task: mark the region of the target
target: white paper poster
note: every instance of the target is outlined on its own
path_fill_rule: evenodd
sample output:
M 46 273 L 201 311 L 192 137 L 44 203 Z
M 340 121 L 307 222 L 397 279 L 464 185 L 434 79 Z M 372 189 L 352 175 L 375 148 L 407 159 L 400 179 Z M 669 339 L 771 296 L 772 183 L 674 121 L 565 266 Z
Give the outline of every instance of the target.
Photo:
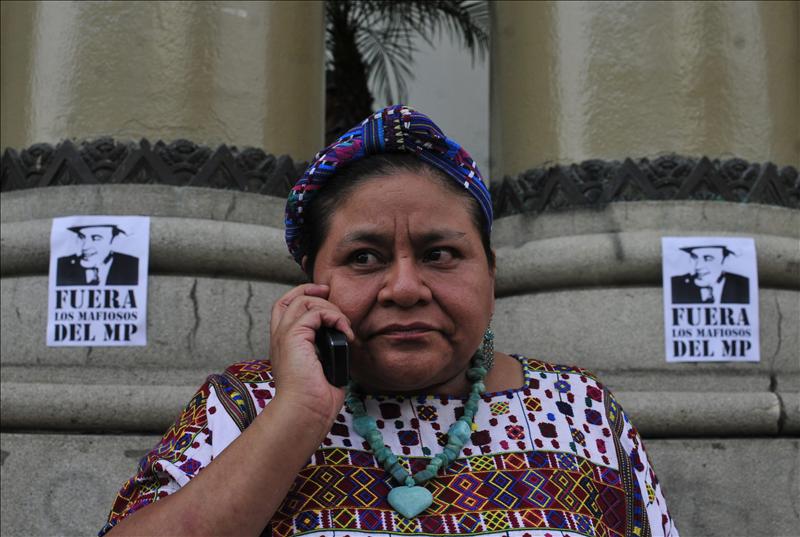
M 50 268 L 49 272 L 47 346 L 113 346 L 146 345 L 146 323 L 150 217 L 130 216 L 73 216 L 54 219 L 51 230 Z
M 736 361 L 759 361 L 759 327 L 757 266 L 755 244 L 753 238 L 712 237 L 662 237 L 663 290 L 666 354 L 667 362 Z

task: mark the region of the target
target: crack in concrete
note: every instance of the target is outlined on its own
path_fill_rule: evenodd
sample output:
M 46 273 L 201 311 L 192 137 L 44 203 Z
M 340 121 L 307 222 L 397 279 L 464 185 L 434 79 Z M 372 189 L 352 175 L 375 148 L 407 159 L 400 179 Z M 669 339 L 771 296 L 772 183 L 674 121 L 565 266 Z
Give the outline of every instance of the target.
M 777 346 L 774 352 L 770 358 L 770 378 L 769 391 L 775 395 L 778 401 L 779 409 L 779 414 L 777 424 L 777 435 L 782 434 L 786 422 L 788 418 L 787 413 L 786 406 L 778 390 L 778 385 L 777 374 L 775 370 L 775 364 L 780 352 L 782 344 L 782 329 L 783 317 L 777 293 L 774 298 L 775 307 L 778 315 L 777 324 Z
M 252 340 L 252 335 L 254 328 L 254 320 L 251 311 L 249 310 L 250 304 L 254 295 L 252 288 L 252 282 L 248 282 L 247 289 L 247 298 L 244 307 L 245 312 L 247 315 L 248 322 L 247 335 L 247 343 L 250 356 L 250 359 L 254 359 L 255 355 Z
M 788 417 L 785 404 L 782 397 L 780 393 L 775 389 L 774 394 L 778 400 L 779 408 L 779 413 L 777 425 L 777 433 L 779 436 L 782 435 Z M 777 388 L 777 381 L 774 386 Z M 772 381 L 770 382 L 771 387 L 772 389 Z
M 196 338 L 200 323 L 199 308 L 196 293 L 198 281 L 194 278 L 193 282 L 189 297 L 190 297 L 193 306 L 194 320 L 194 324 L 192 330 L 187 336 L 187 342 L 190 352 L 194 352 L 196 345 Z
M 798 483 L 796 475 L 800 466 L 800 465 L 796 464 L 790 464 L 789 467 L 788 483 Z M 793 511 L 796 517 L 800 519 L 800 503 L 796 502 L 790 502 Z M 795 448 L 800 451 L 800 443 L 795 441 Z
M 625 255 L 623 246 L 621 238 L 618 230 L 613 230 L 611 233 L 612 240 L 615 258 L 619 261 L 625 261 Z
M 783 317 L 779 302 L 777 292 L 774 296 L 775 307 L 778 315 L 777 326 L 777 347 L 770 360 L 770 368 L 771 372 L 774 372 L 774 364 L 778 356 L 781 349 L 782 343 L 782 327 Z
M 236 207 L 237 203 L 237 197 L 235 193 L 232 193 L 230 202 L 224 216 L 224 221 L 228 221 L 231 214 L 232 214 Z

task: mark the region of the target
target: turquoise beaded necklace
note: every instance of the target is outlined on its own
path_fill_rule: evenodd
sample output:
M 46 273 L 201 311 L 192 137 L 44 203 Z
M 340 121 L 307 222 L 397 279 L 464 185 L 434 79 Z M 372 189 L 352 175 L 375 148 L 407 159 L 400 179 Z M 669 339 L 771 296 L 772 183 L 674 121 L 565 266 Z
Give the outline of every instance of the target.
M 448 430 L 448 442 L 442 452 L 432 458 L 426 467 L 412 476 L 400 463 L 398 457 L 385 445 L 383 437 L 377 426 L 376 419 L 368 415 L 355 383 L 349 382 L 345 401 L 353 416 L 353 428 L 369 445 L 375 457 L 384 468 L 401 486 L 393 488 L 386 499 L 396 511 L 406 518 L 413 518 L 430 506 L 433 500 L 431 492 L 422 485 L 436 475 L 440 468 L 447 468 L 458 456 L 471 435 L 480 394 L 485 391 L 484 380 L 493 360 L 493 334 L 487 329 L 482 349 L 473 356 L 471 366 L 465 374 L 472 383 L 471 390 L 462 415 Z

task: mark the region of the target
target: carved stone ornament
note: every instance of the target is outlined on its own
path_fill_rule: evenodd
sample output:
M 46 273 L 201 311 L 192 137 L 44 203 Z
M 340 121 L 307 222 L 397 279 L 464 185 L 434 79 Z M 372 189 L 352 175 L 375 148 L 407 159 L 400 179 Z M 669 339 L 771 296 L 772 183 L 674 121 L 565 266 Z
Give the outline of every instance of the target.
M 656 158 L 618 161 L 588 160 L 578 164 L 533 168 L 517 176 L 493 181 L 490 188 L 496 217 L 519 213 L 536 213 L 585 207 L 597 207 L 616 201 L 700 199 L 768 204 L 800 209 L 800 177 L 796 168 L 789 165 L 780 169 L 773 163 L 754 163 L 735 158 L 725 160 L 667 155 Z M 153 144 L 143 138 L 139 143 L 103 137 L 92 141 L 74 142 L 67 140 L 55 145 L 35 144 L 20 151 L 7 147 L 0 158 L 0 191 L 75 184 L 107 184 L 130 183 L 204 187 L 235 190 L 284 197 L 305 168 L 307 163 L 296 163 L 287 155 L 276 157 L 257 148 L 220 145 L 214 149 L 182 139 L 169 143 L 159 141 Z
M 753 163 L 737 158 L 723 160 L 667 155 L 652 159 L 644 158 L 638 160 L 628 159 L 620 161 L 588 160 L 578 164 L 531 169 L 514 178 L 508 177 L 491 184 L 491 193 L 496 214 L 504 216 L 517 213 L 535 213 L 584 207 L 599 207 L 614 201 L 673 200 L 699 199 L 774 205 L 798 209 L 800 205 L 800 179 L 797 168 L 787 166 L 780 169 L 773 163 Z
M 143 138 L 140 142 L 120 141 L 105 137 L 90 141 L 74 142 L 67 140 L 55 145 L 40 143 L 19 151 L 7 147 L 0 158 L 0 192 L 29 188 L 81 184 L 117 184 L 121 183 L 160 184 L 228 189 L 285 197 L 305 168 L 307 163 L 295 163 L 287 154 L 277 157 L 256 148 L 245 148 L 241 150 L 234 146 L 221 145 L 214 149 L 182 139 L 169 143 L 159 141 L 154 144 Z

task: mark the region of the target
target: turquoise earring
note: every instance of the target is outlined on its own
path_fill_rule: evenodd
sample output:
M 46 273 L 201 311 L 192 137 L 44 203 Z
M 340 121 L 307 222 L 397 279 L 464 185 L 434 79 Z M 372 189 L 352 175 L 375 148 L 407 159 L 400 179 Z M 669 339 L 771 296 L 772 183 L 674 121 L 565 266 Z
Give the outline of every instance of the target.
M 495 335 L 491 327 L 491 320 L 489 325 L 484 332 L 482 343 L 479 351 L 481 364 L 488 372 L 493 366 L 495 357 L 494 348 L 494 343 Z

